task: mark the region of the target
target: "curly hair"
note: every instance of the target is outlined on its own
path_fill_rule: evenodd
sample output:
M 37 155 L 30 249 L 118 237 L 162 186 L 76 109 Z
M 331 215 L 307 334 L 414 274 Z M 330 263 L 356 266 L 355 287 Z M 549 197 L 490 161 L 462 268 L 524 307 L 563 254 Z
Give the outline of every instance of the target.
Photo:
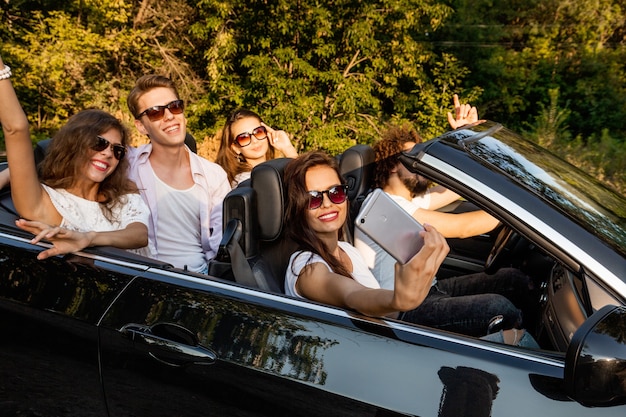
M 288 163 L 284 171 L 284 178 L 286 186 L 287 205 L 285 222 L 288 236 L 299 245 L 300 249 L 320 256 L 331 268 L 333 272 L 349 277 L 353 276 L 340 261 L 333 256 L 327 246 L 308 225 L 307 214 L 309 210 L 309 196 L 306 184 L 306 175 L 309 169 L 318 166 L 327 166 L 334 169 L 343 184 L 344 181 L 339 170 L 338 161 L 322 151 L 310 151 L 299 156 Z
M 231 146 L 234 142 L 235 137 L 232 131 L 232 125 L 237 121 L 248 118 L 253 118 L 262 123 L 263 121 L 257 113 L 247 109 L 238 109 L 229 115 L 224 126 L 221 131 L 220 140 L 220 145 L 215 162 L 221 166 L 226 172 L 230 183 L 232 183 L 237 175 L 243 172 L 251 171 L 252 168 L 243 155 L 239 155 L 233 150 Z M 270 160 L 274 158 L 274 148 L 270 145 L 266 154 L 266 160 Z
M 90 159 L 96 136 L 100 135 L 112 129 L 119 131 L 124 146 L 128 146 L 129 136 L 126 128 L 121 121 L 105 111 L 97 109 L 86 109 L 69 118 L 68 122 L 54 135 L 49 147 L 40 167 L 40 181 L 53 188 L 67 189 L 72 187 L 84 174 L 84 168 Z M 104 215 L 112 221 L 112 211 L 119 203 L 124 205 L 125 201 L 122 197 L 126 194 L 139 192 L 136 186 L 128 177 L 129 162 L 126 158 L 122 158 L 113 172 L 100 183 L 99 188 L 100 202 Z
M 374 186 L 378 188 L 384 188 L 388 183 L 389 177 L 392 171 L 397 165 L 399 161 L 399 155 L 404 149 L 404 145 L 408 142 L 420 143 L 422 139 L 416 131 L 407 124 L 400 126 L 390 126 L 387 130 L 383 132 L 381 140 L 374 144 L 373 148 L 375 152 L 375 158 L 376 162 L 374 176 Z

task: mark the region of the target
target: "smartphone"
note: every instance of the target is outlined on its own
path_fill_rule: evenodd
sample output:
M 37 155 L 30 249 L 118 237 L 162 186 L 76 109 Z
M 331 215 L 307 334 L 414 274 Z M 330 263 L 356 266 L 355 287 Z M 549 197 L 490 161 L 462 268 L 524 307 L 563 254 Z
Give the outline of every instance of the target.
M 369 237 L 383 249 L 402 264 L 407 263 L 422 247 L 424 243 L 423 238 L 419 232 L 424 229 L 422 225 L 381 189 L 375 189 L 365 200 L 359 213 L 355 220 L 355 226 Z

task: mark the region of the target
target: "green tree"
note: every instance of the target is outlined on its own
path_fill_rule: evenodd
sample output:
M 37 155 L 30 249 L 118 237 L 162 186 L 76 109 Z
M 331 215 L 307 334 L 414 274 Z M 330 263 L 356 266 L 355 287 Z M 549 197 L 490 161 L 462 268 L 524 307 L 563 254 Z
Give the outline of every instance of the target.
M 20 64 L 23 77 L 16 77 L 16 85 L 36 129 L 50 134 L 71 114 L 85 107 L 99 106 L 131 122 L 124 101 L 137 76 L 150 72 L 162 73 L 174 78 L 188 104 L 190 127 L 200 137 L 217 132 L 227 113 L 242 105 L 256 110 L 271 123 L 294 133 L 301 149 L 322 148 L 338 153 L 357 141 L 367 143 L 375 140 L 381 127 L 387 120 L 410 119 L 418 123 L 425 136 L 433 136 L 445 130 L 445 115 L 453 94 L 462 90 L 461 83 L 467 72 L 453 56 L 437 56 L 425 39 L 441 27 L 451 10 L 437 1 L 427 0 L 334 1 L 323 4 L 309 0 L 294 2 L 285 0 L 244 2 L 205 0 L 170 3 L 151 0 L 132 2 L 121 0 L 75 0 L 62 3 L 25 1 L 4 12 L 8 22 L 18 22 L 6 36 L 10 58 Z
M 192 98 L 203 96 L 203 82 L 188 62 L 188 54 L 195 51 L 187 35 L 188 25 L 195 12 L 192 6 L 183 2 L 176 7 L 153 0 L 144 0 L 139 3 L 121 0 L 76 0 L 67 2 L 25 2 L 13 5 L 3 12 L 2 51 L 5 60 L 14 64 L 14 83 L 37 136 L 49 136 L 64 123 L 67 117 L 84 108 L 97 107 L 107 110 L 131 124 L 132 118 L 127 112 L 125 100 L 137 77 L 149 72 L 166 74 L 176 80 L 183 95 Z
M 137 77 L 146 73 L 161 73 L 174 78 L 186 103 L 190 129 L 198 139 L 217 133 L 227 114 L 239 106 L 256 110 L 271 124 L 293 133 L 300 149 L 322 148 L 337 154 L 355 142 L 370 143 L 376 140 L 380 129 L 388 122 L 413 124 L 427 140 L 446 130 L 445 113 L 450 110 L 453 93 L 478 106 L 481 116 L 496 120 L 517 131 L 532 129 L 530 135 L 581 155 L 605 151 L 620 156 L 626 145 L 626 67 L 626 0 L 359 0 L 332 0 L 324 3 L 311 0 L 252 0 L 244 3 L 231 0 L 134 1 L 122 0 L 18 0 L 7 2 L 0 11 L 0 45 L 2 56 L 14 69 L 14 83 L 34 129 L 35 138 L 51 135 L 69 116 L 82 108 L 96 106 L 109 111 L 133 125 L 124 100 Z M 618 178 L 619 163 L 612 159 L 588 158 L 601 164 L 593 170 L 606 178 Z
M 476 103 L 482 116 L 496 120 L 517 131 L 535 128 L 528 134 L 559 148 L 554 150 L 560 153 L 565 149 L 577 152 L 566 157 L 616 184 L 613 173 L 620 164 L 615 158 L 626 146 L 626 125 L 622 122 L 626 116 L 626 13 L 626 2 L 622 0 L 558 0 L 538 1 L 504 0 L 496 2 L 492 0 L 452 0 L 447 3 L 456 11 L 451 23 L 435 34 L 434 41 L 438 51 L 449 52 L 471 71 L 465 86 L 480 86 L 484 92 Z M 601 150 L 613 149 L 592 170 L 582 156 Z M 566 111 L 556 107 L 555 92 L 560 103 L 566 103 Z M 624 192 L 626 186 L 615 187 Z M 607 141 L 613 144 L 608 148 Z
M 206 112 L 200 117 L 205 127 L 217 129 L 227 112 L 242 106 L 258 111 L 268 122 L 294 134 L 300 149 L 322 148 L 338 153 L 356 142 L 367 143 L 374 141 L 384 123 L 395 117 L 418 118 L 421 125 L 430 130 L 436 125 L 440 134 L 445 126 L 443 103 L 449 103 L 465 71 L 452 57 L 443 58 L 434 54 L 429 44 L 422 41 L 428 34 L 438 29 L 449 15 L 450 9 L 437 2 L 428 0 L 333 1 L 329 2 L 280 0 L 271 2 L 260 0 L 245 2 L 205 0 L 199 2 L 198 20 L 191 26 L 191 32 L 206 49 L 206 77 L 209 83 L 209 93 L 203 101 Z M 453 65 L 459 71 L 451 75 L 445 70 Z
M 626 28 L 625 0 L 560 0 L 538 1 L 505 0 L 496 2 L 492 0 L 478 0 L 471 3 L 465 0 L 456 0 L 449 3 L 457 12 L 452 26 L 448 26 L 438 34 L 439 47 L 456 55 L 473 73 L 467 82 L 484 88 L 481 107 L 488 116 L 518 130 L 537 116 L 542 104 L 547 107 L 550 103 L 550 91 L 557 88 L 563 101 L 569 103 L 570 113 L 567 124 L 575 133 L 588 137 L 607 129 L 618 137 L 626 135 L 626 127 L 622 121 L 626 114 L 626 89 L 624 69 L 624 32 Z M 449 36 L 456 40 L 450 43 L 442 42 Z

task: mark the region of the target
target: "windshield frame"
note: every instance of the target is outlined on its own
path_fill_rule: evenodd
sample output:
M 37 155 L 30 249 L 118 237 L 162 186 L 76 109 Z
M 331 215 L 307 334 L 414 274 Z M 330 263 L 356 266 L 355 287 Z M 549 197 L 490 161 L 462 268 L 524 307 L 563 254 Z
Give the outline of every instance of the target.
M 451 142 L 463 148 L 468 155 L 490 169 L 495 170 L 512 179 L 520 186 L 555 207 L 562 213 L 605 242 L 623 256 L 626 256 L 626 199 L 588 174 L 533 142 L 493 122 L 485 122 L 467 129 L 459 129 L 442 138 L 445 142 Z

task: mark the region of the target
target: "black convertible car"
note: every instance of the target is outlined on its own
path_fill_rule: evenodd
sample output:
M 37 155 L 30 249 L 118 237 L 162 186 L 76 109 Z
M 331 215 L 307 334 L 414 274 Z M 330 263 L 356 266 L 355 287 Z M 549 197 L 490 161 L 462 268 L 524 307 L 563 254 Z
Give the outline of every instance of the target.
M 281 175 L 285 160 L 279 158 L 256 167 L 249 182 L 232 191 L 224 202 L 224 237 L 218 258 L 210 267 L 210 276 L 191 273 L 114 248 L 93 248 L 79 253 L 37 261 L 36 256 L 47 244 L 30 245 L 31 236 L 15 227 L 16 214 L 7 189 L 0 197 L 0 416 L 409 416 L 626 416 L 626 200 L 554 156 L 495 123 L 485 122 L 452 131 L 418 146 L 402 155 L 404 165 L 465 197 L 445 210 L 455 212 L 480 207 L 502 221 L 493 234 L 449 242 L 452 250 L 437 276 L 442 277 L 515 265 L 535 278 L 542 289 L 540 308 L 527 324 L 542 349 L 514 347 L 389 319 L 367 317 L 357 313 L 286 296 L 282 290 L 284 272 L 292 244 L 283 237 L 284 190 Z M 354 211 L 371 186 L 373 154 L 369 146 L 356 145 L 339 156 Z

